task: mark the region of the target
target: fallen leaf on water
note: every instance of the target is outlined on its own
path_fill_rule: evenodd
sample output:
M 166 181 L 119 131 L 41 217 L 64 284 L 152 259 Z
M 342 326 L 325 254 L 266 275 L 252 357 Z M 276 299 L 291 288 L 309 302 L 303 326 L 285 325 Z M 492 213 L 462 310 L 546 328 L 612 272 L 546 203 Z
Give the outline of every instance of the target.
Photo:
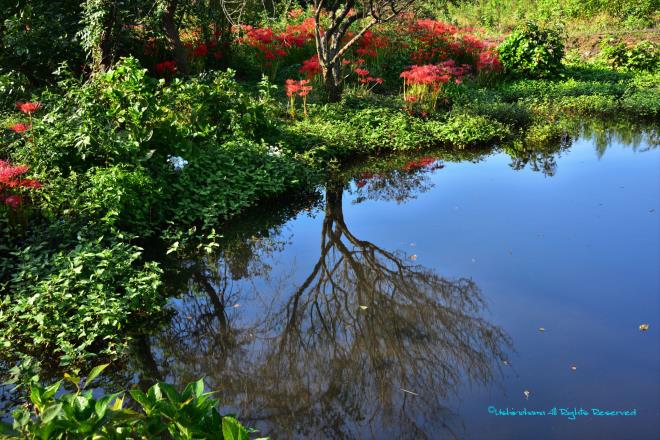
M 509 362 L 506 360 L 504 360 L 502 361 L 505 366 L 509 366 Z
M 649 324 L 645 323 L 644 324 L 640 324 L 639 326 L 639 330 L 642 331 L 647 331 L 649 328 Z
M 570 368 L 572 371 L 576 371 L 577 369 L 576 365 L 571 365 Z
M 368 309 L 368 306 L 362 305 L 358 306 L 360 307 L 360 309 L 364 310 Z
M 414 392 L 401 388 L 402 391 L 408 393 L 412 395 L 417 396 L 418 394 Z
M 530 395 L 531 394 L 529 390 L 524 390 L 523 393 L 524 394 L 526 399 L 528 399 Z
M 543 327 L 539 327 L 539 329 L 537 329 L 541 332 L 545 332 L 545 328 Z
M 240 304 L 236 303 L 238 304 L 235 304 L 231 307 L 236 308 L 240 307 Z
M 417 257 L 417 255 L 416 254 L 412 254 L 409 258 L 411 259 L 409 260 L 416 261 Z

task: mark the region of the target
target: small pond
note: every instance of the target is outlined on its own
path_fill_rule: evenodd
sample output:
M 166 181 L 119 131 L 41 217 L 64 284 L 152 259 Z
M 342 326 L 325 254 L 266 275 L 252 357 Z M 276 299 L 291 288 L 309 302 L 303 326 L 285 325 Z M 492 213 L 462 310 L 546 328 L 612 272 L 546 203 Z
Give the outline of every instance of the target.
M 137 338 L 124 378 L 145 385 L 158 378 L 180 385 L 203 376 L 225 405 L 224 409 L 274 439 L 295 438 L 431 438 L 481 439 L 654 438 L 660 430 L 660 159 L 657 130 L 583 129 L 579 136 L 563 138 L 551 146 L 452 154 L 439 152 L 411 158 L 380 158 L 344 171 L 312 196 L 291 202 L 271 202 L 238 220 L 234 226 L 224 230 L 219 250 L 173 263 L 177 268 L 170 280 L 172 315 L 151 334 Z M 592 409 L 632 412 L 628 415 L 594 415 Z M 503 415 L 508 411 L 528 411 L 528 415 Z

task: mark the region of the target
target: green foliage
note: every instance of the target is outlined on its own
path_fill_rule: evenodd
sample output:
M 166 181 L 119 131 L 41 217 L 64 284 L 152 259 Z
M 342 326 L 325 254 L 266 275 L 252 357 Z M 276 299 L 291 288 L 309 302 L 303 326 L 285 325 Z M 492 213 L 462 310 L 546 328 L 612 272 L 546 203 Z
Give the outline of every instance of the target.
M 19 0 L 2 2 L 2 13 L 0 20 L 0 66 L 20 72 L 29 77 L 31 81 L 37 83 L 50 81 L 53 73 L 61 63 L 66 62 L 72 68 L 78 69 L 83 60 L 83 52 L 75 38 L 80 18 L 80 2 L 72 0 L 51 1 L 47 0 Z
M 85 390 L 108 365 L 102 365 L 93 369 L 86 379 L 84 385 L 80 387 L 81 378 L 74 375 L 65 375 L 66 380 L 75 386 L 73 393 L 64 389 L 62 380 L 49 386 L 43 386 L 34 380 L 29 386 L 29 406 L 20 407 L 13 411 L 13 422 L 11 427 L 0 422 L 0 435 L 4 430 L 6 439 L 67 439 L 71 440 L 112 439 L 157 439 L 190 440 L 199 438 L 222 440 L 249 440 L 249 432 L 233 416 L 221 416 L 217 409 L 219 402 L 211 397 L 213 393 L 205 392 L 203 380 L 188 384 L 182 392 L 178 392 L 174 387 L 164 382 L 160 382 L 150 387 L 146 393 L 136 389 L 130 389 L 131 405 L 123 393 L 102 394 L 96 398 L 92 390 Z
M 205 141 L 223 142 L 237 136 L 255 138 L 265 136 L 272 127 L 270 86 L 265 82 L 256 98 L 246 93 L 233 78 L 233 72 L 212 72 L 187 81 L 175 80 L 170 83 L 149 77 L 134 58 L 126 58 L 117 63 L 112 70 L 83 83 L 75 79 L 61 81 L 62 94 L 49 92 L 41 96 L 47 113 L 35 121 L 35 132 L 39 142 L 50 147 L 33 151 L 17 146 L 15 154 L 40 169 L 59 169 L 66 173 L 70 170 L 83 171 L 91 167 L 119 163 L 150 166 L 155 163 L 162 165 L 170 155 L 189 156 L 194 153 L 195 143 Z
M 244 140 L 238 140 L 219 145 L 207 144 L 198 148 L 197 153 L 181 171 L 176 172 L 169 189 L 171 198 L 167 204 L 169 208 L 167 217 L 177 224 L 187 225 L 200 222 L 209 227 L 240 212 L 253 205 L 259 200 L 277 195 L 291 189 L 304 186 L 310 177 L 309 172 L 303 169 L 302 164 L 288 157 L 280 149 Z
M 159 292 L 161 271 L 156 263 L 141 263 L 141 249 L 118 241 L 101 238 L 93 239 L 80 238 L 74 247 L 55 250 L 45 244 L 28 246 L 15 252 L 15 264 L 7 284 L 1 291 L 0 314 L 0 343 L 3 358 L 10 360 L 25 356 L 43 359 L 42 352 L 49 352 L 46 362 L 57 362 L 66 365 L 97 356 L 114 356 L 121 352 L 128 339 L 126 333 L 133 324 L 146 321 L 160 311 L 165 300 Z
M 642 41 L 633 46 L 628 46 L 622 42 L 618 42 L 612 38 L 601 42 L 601 57 L 610 65 L 616 69 L 637 70 L 656 71 L 660 66 L 660 49 L 655 43 L 648 41 Z
M 47 194 L 41 203 L 42 213 L 49 218 L 65 218 L 73 222 L 93 222 L 99 230 L 108 231 L 119 229 L 142 236 L 150 234 L 162 220 L 162 209 L 158 206 L 162 199 L 163 187 L 142 168 L 134 168 L 124 165 L 114 165 L 109 167 L 94 167 L 81 174 L 73 173 L 66 177 L 54 176 L 48 180 Z
M 26 76 L 17 71 L 12 70 L 4 71 L 4 69 L 0 69 L 0 110 L 5 109 L 9 109 L 13 107 L 16 101 L 23 99 L 27 94 L 29 87 L 29 82 Z
M 558 74 L 562 68 L 562 60 L 564 52 L 564 47 L 562 31 L 557 28 L 542 28 L 535 23 L 529 22 L 517 29 L 508 36 L 497 48 L 501 62 L 507 72 L 515 76 L 547 78 Z

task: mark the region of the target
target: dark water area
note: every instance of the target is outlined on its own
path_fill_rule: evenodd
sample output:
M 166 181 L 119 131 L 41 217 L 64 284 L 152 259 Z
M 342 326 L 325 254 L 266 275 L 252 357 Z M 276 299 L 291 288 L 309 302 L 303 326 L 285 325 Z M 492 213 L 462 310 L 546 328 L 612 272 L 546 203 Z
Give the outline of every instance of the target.
M 167 380 L 179 386 L 203 376 L 228 411 L 270 438 L 481 439 L 651 439 L 660 437 L 660 154 L 657 131 L 584 130 L 581 135 L 546 148 L 523 148 L 460 154 L 434 153 L 419 157 L 376 159 L 342 172 L 312 197 L 289 204 L 274 202 L 249 214 L 225 231 L 219 249 L 191 252 L 190 258 L 175 262 L 176 274 L 171 274 L 171 316 L 150 334 L 137 338 L 124 376 L 146 387 L 152 380 Z M 595 415 L 594 410 L 629 412 Z

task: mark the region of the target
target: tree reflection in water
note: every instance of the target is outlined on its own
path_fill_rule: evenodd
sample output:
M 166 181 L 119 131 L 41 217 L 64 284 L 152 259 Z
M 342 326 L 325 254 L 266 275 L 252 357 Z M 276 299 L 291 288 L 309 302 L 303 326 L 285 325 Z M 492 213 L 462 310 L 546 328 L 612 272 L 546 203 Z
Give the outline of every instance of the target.
M 320 255 L 308 276 L 296 287 L 281 282 L 279 287 L 267 289 L 262 277 L 252 286 L 244 282 L 240 291 L 233 283 L 226 259 L 196 271 L 192 278 L 193 294 L 180 300 L 179 311 L 168 330 L 151 340 L 153 347 L 142 347 L 137 351 L 146 376 L 162 375 L 179 384 L 204 375 L 223 401 L 247 423 L 258 427 L 274 438 L 417 438 L 460 437 L 460 422 L 443 403 L 463 381 L 489 383 L 511 342 L 502 330 L 480 317 L 485 306 L 476 283 L 466 278 L 450 280 L 408 260 L 403 253 L 390 252 L 355 236 L 345 222 L 343 208 L 344 184 L 331 182 L 326 189 L 324 218 L 322 223 Z M 259 305 L 257 311 L 233 307 L 238 302 Z M 253 256 L 268 250 L 275 242 L 269 241 L 265 249 L 254 249 Z

